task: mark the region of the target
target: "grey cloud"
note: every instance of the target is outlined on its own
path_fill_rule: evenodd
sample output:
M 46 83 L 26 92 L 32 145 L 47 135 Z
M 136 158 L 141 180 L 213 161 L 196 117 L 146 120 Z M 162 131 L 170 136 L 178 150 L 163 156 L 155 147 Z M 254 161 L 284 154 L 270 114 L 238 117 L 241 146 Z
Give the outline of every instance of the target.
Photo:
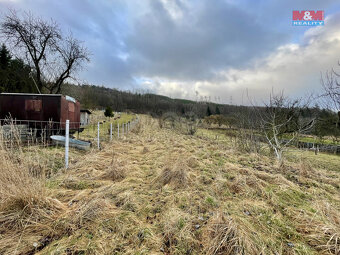
M 136 20 L 133 33 L 128 37 L 126 41 L 131 53 L 131 60 L 134 64 L 134 70 L 138 75 L 161 76 L 169 78 L 194 79 L 209 79 L 214 71 L 230 66 L 238 67 L 246 65 L 253 59 L 270 51 L 288 38 L 283 33 L 275 32 L 268 32 L 258 23 L 253 15 L 226 2 L 220 1 L 203 1 L 201 7 L 197 10 L 192 10 L 182 7 L 184 14 L 182 19 L 173 20 L 163 4 L 152 2 L 150 6 L 150 12 Z
M 163 81 L 158 87 L 157 91 L 166 94 L 170 94 L 174 91 L 182 91 L 182 95 L 192 94 L 195 92 L 190 88 L 195 88 L 200 94 L 208 96 L 219 96 L 226 103 L 232 95 L 234 103 L 243 104 L 249 104 L 246 92 L 247 90 L 250 98 L 260 103 L 267 99 L 273 88 L 275 92 L 283 91 L 288 95 L 292 97 L 302 97 L 310 93 L 314 93 L 319 94 L 322 89 L 320 82 L 320 73 L 335 68 L 339 71 L 337 64 L 340 58 L 340 33 L 338 29 L 340 22 L 340 12 L 326 20 L 328 24 L 323 27 L 310 28 L 304 35 L 302 40 L 303 44 L 293 44 L 289 43 L 279 48 L 266 57 L 258 61 L 256 65 L 248 68 L 232 69 L 227 69 L 217 74 L 215 78 L 205 82 L 196 81 L 187 83 L 179 87 L 180 81 Z
M 155 81 L 154 91 L 164 81 L 175 81 L 179 84 L 186 85 L 176 87 L 184 97 L 188 91 L 193 91 L 201 86 L 206 92 L 211 84 L 219 84 L 210 88 L 219 92 L 217 86 L 223 88 L 224 78 L 215 74 L 228 69 L 246 70 L 254 68 L 254 63 L 261 61 L 267 56 L 274 53 L 278 46 L 298 41 L 303 34 L 308 28 L 292 28 L 291 23 L 291 10 L 296 9 L 324 9 L 326 14 L 339 8 L 338 0 L 304 0 L 300 1 L 286 0 L 263 1 L 241 0 L 187 0 L 147 0 L 141 1 L 133 0 L 129 1 L 119 0 L 112 1 L 106 0 L 91 1 L 87 0 L 64 0 L 54 1 L 32 0 L 1 0 L 0 8 L 4 13 L 8 6 L 23 10 L 31 10 L 38 15 L 48 18 L 52 18 L 62 25 L 63 30 L 71 30 L 76 37 L 83 41 L 92 53 L 92 62 L 78 75 L 82 80 L 111 87 L 130 88 L 138 85 L 138 80 L 143 77 Z M 229 75 L 228 82 L 242 78 L 242 73 Z M 183 89 L 191 84 L 197 84 L 193 87 Z M 305 35 L 306 44 L 309 37 Z M 250 86 L 259 86 L 255 84 Z

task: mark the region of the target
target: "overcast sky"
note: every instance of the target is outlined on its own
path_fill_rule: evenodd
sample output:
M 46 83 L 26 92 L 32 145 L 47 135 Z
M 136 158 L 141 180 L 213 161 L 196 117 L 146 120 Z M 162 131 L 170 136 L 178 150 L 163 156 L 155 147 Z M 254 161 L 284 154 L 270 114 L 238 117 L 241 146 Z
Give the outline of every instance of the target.
M 277 91 L 284 90 L 289 96 L 302 96 L 307 93 L 320 91 L 320 73 L 337 66 L 340 55 L 340 0 L 176 0 L 71 0 L 48 1 L 44 0 L 0 0 L 0 9 L 3 16 L 9 8 L 25 11 L 30 11 L 43 18 L 56 20 L 65 31 L 71 30 L 76 38 L 82 40 L 92 53 L 91 61 L 79 75 L 79 80 L 86 83 L 121 89 L 142 90 L 178 98 L 195 99 L 197 93 L 201 96 L 206 96 L 215 102 L 240 104 L 247 102 L 246 92 L 258 101 L 266 98 L 272 90 Z M 292 10 L 325 10 L 326 21 L 324 27 L 292 27 Z

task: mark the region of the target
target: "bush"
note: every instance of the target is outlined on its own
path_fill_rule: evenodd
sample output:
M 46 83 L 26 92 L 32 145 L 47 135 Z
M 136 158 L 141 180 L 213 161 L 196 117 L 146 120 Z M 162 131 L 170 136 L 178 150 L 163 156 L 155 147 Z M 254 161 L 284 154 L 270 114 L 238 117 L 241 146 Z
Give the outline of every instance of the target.
M 185 127 L 185 133 L 190 135 L 194 135 L 197 132 L 199 120 L 197 116 L 194 112 L 188 112 L 185 114 L 185 118 L 182 119 L 183 123 Z
M 105 117 L 113 117 L 114 116 L 112 108 L 109 106 L 107 107 L 106 108 L 104 113 Z

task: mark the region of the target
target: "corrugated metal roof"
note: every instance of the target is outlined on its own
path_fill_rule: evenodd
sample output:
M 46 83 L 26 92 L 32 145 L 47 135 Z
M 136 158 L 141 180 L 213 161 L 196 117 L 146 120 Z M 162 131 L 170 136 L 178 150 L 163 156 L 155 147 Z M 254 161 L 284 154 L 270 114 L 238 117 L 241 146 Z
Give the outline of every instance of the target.
M 81 109 L 80 112 L 87 112 L 88 114 L 92 114 L 92 112 L 90 110 L 86 109 Z
M 72 101 L 70 102 L 76 103 L 76 99 L 75 99 L 72 97 L 66 95 L 65 97 L 67 101 Z
M 61 94 L 40 94 L 24 93 L 1 93 L 1 95 L 16 95 L 31 96 L 64 96 Z

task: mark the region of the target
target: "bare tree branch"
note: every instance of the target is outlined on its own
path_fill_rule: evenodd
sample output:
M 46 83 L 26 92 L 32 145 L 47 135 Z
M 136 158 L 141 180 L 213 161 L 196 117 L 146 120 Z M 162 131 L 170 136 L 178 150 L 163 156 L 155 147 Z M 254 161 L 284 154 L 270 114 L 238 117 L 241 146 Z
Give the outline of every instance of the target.
M 330 110 L 335 111 L 337 112 L 338 118 L 335 124 L 336 129 L 338 129 L 340 125 L 340 81 L 338 80 L 340 76 L 339 72 L 338 74 L 333 68 L 331 71 L 327 71 L 323 76 L 321 73 L 321 83 L 323 87 L 325 93 L 321 96 L 326 99 L 326 105 Z M 338 63 L 339 67 L 340 65 L 340 60 Z
M 307 106 L 303 105 L 301 99 L 291 100 L 284 96 L 283 92 L 277 94 L 271 94 L 268 103 L 265 104 L 265 107 L 257 107 L 253 106 L 258 117 L 259 121 L 259 128 L 262 134 L 265 138 L 269 146 L 274 152 L 278 160 L 282 161 L 283 152 L 286 151 L 293 142 L 298 139 L 299 135 L 310 130 L 314 126 L 315 120 L 311 119 L 302 118 L 301 114 L 301 110 Z
M 89 61 L 89 54 L 86 48 L 82 46 L 81 42 L 73 38 L 71 34 L 65 37 L 62 36 L 60 29 L 57 23 L 52 20 L 48 22 L 39 18 L 35 17 L 30 13 L 24 13 L 21 19 L 15 11 L 11 11 L 4 19 L 1 24 L 0 32 L 4 35 L 7 40 L 12 43 L 13 47 L 23 55 L 27 57 L 29 63 L 34 70 L 35 77 L 40 90 L 45 89 L 50 93 L 60 93 L 61 88 L 65 81 L 72 78 L 75 73 L 81 69 L 83 62 Z

